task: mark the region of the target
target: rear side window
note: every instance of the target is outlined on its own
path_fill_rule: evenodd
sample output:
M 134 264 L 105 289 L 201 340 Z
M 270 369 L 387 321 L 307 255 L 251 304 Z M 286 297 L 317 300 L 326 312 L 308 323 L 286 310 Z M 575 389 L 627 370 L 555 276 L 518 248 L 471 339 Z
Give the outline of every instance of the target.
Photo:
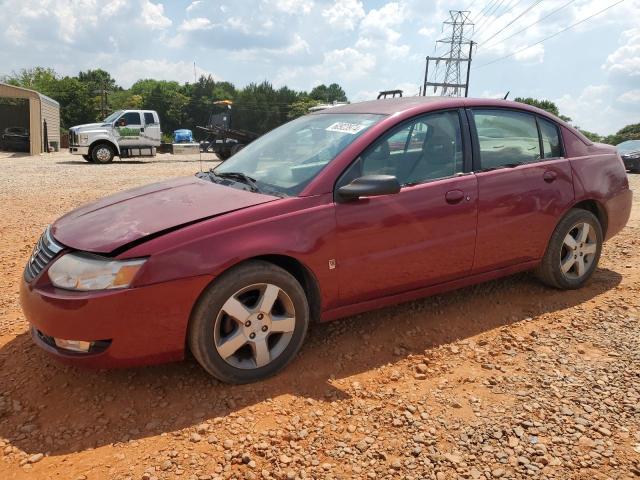
M 150 125 L 156 123 L 154 118 L 153 113 L 149 112 L 145 112 L 144 114 L 145 122 L 146 125 Z
M 538 120 L 543 148 L 543 158 L 547 159 L 552 158 L 559 158 L 563 156 L 562 149 L 558 127 L 554 123 L 539 117 Z
M 535 117 L 530 114 L 506 110 L 473 110 L 473 113 L 479 142 L 481 169 L 490 169 L 539 161 L 542 157 L 537 125 Z
M 127 112 L 122 116 L 120 120 L 124 119 L 125 121 L 125 125 L 141 125 L 141 121 L 140 114 L 137 112 Z

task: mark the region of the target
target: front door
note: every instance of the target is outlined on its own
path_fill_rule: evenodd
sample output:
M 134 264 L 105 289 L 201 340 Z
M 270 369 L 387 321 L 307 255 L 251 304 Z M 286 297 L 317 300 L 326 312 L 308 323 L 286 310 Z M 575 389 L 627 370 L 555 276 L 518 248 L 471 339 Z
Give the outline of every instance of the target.
M 379 174 L 394 174 L 403 186 L 399 194 L 368 198 L 335 204 L 338 252 L 337 267 L 339 274 L 341 303 L 348 304 L 451 280 L 469 272 L 473 262 L 477 214 L 477 182 L 474 174 L 464 174 L 464 152 L 459 114 L 456 110 L 420 116 L 384 135 L 357 159 L 338 182 L 337 188 L 362 175 Z
M 471 114 L 475 121 L 477 146 L 476 153 L 480 163 L 477 174 L 479 195 L 477 248 L 474 264 L 474 272 L 488 271 L 542 258 L 550 237 L 562 214 L 572 205 L 574 198 L 571 167 L 567 159 L 563 155 L 558 127 L 550 121 L 526 112 L 508 110 L 474 109 Z
M 137 147 L 145 145 L 144 140 L 141 136 L 144 130 L 144 125 L 141 116 L 139 112 L 126 112 L 115 122 L 115 131 L 118 143 L 120 147 Z

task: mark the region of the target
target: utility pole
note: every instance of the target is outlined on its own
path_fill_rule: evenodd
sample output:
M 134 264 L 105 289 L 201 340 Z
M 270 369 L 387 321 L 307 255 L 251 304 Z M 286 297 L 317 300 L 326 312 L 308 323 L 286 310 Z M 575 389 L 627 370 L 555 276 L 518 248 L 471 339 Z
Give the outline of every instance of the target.
M 428 87 L 433 87 L 433 93 L 439 92 L 439 96 L 461 96 L 464 89 L 464 97 L 468 96 L 470 72 L 474 42 L 465 37 L 465 31 L 474 26 L 469 17 L 470 11 L 450 10 L 450 21 L 444 22 L 443 28 L 450 28 L 451 32 L 449 36 L 436 42 L 436 46 L 441 44 L 448 45 L 448 51 L 445 56 L 427 57 L 422 95 L 426 96 Z M 461 67 L 462 63 L 467 63 L 466 82 L 462 84 L 462 76 Z M 433 81 L 429 80 L 430 63 L 435 63 L 436 69 Z M 441 81 L 437 78 L 440 62 L 444 63 L 444 74 Z M 463 48 L 469 45 L 468 56 L 464 56 Z
M 109 109 L 108 102 L 108 96 L 109 90 L 107 90 L 105 82 L 102 83 L 102 88 L 93 92 L 100 95 L 100 108 L 99 106 L 100 114 L 100 118 L 102 119 L 106 117 Z

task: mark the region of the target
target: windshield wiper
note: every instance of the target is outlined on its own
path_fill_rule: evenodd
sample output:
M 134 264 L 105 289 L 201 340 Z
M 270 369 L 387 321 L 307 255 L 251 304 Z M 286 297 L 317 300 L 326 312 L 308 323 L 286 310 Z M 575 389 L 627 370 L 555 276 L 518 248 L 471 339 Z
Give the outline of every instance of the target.
M 262 193 L 261 189 L 258 186 L 256 180 L 249 176 L 241 172 L 215 172 L 214 170 L 210 170 L 210 175 L 216 176 L 222 178 L 229 178 L 233 180 L 239 181 L 250 187 L 251 191 L 258 193 Z

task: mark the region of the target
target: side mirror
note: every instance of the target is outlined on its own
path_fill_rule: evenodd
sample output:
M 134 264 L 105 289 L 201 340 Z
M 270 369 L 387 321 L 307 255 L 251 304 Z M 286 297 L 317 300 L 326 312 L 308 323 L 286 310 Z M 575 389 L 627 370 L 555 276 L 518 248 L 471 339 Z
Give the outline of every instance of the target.
M 400 192 L 401 186 L 395 176 L 387 175 L 367 175 L 362 177 L 357 178 L 347 185 L 340 187 L 337 192 L 339 200 L 346 201 L 357 199 L 361 197 L 368 197 L 395 194 Z

